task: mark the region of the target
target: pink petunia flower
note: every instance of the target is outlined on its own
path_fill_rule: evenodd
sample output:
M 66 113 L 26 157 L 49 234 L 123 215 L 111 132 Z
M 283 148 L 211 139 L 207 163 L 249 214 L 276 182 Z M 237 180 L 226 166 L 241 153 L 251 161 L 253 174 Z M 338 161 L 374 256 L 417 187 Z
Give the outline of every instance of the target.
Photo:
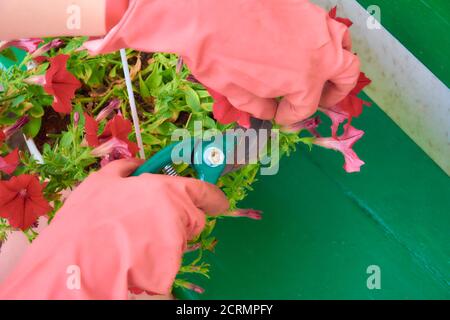
M 31 56 L 32 59 L 36 59 L 42 56 L 46 53 L 52 49 L 58 48 L 65 44 L 64 43 L 61 39 L 54 39 L 52 40 L 46 44 L 45 44 L 32 53 Z
M 27 116 L 23 116 L 17 120 L 13 125 L 7 127 L 2 131 L 4 135 L 5 139 L 8 139 L 17 132 L 25 126 L 29 121 L 29 117 Z
M 331 129 L 332 131 L 332 136 L 336 138 L 338 129 L 341 124 L 347 120 L 351 124 L 353 118 L 359 117 L 363 110 L 363 106 L 370 106 L 371 104 L 365 101 L 358 97 L 358 94 L 367 86 L 371 83 L 371 79 L 367 78 L 365 74 L 361 72 L 357 83 L 355 87 L 349 94 L 349 95 L 340 102 L 334 106 L 329 108 L 320 107 L 319 110 L 327 115 L 332 121 Z
M 98 123 L 99 122 L 105 119 L 116 110 L 120 108 L 120 100 L 118 99 L 113 99 L 106 107 L 101 110 L 95 119 Z
M 315 139 L 314 144 L 326 148 L 338 151 L 342 153 L 344 157 L 345 161 L 344 167 L 345 171 L 350 173 L 355 172 L 359 172 L 361 166 L 365 164 L 358 156 L 353 149 L 354 144 L 364 135 L 364 131 L 356 129 L 349 124 L 344 125 L 344 133 L 340 136 L 336 138 L 332 137 L 326 138 L 319 138 Z
M 107 141 L 97 147 L 90 152 L 95 157 L 102 157 L 101 165 L 102 167 L 111 162 L 115 160 L 132 158 L 133 157 L 130 151 L 129 151 L 127 143 L 114 137 Z
M 205 290 L 201 287 L 193 283 L 187 282 L 188 281 L 183 281 L 182 284 L 183 287 L 189 290 L 191 290 L 199 294 L 203 294 Z
M 237 209 L 235 210 L 230 212 L 226 214 L 226 216 L 233 217 L 242 217 L 249 218 L 255 220 L 261 220 L 262 218 L 262 211 L 253 209 Z
M 73 118 L 74 126 L 77 127 L 79 123 L 80 118 L 80 114 L 79 112 L 75 112 L 73 116 Z
M 306 130 L 310 132 L 313 136 L 317 137 L 321 137 L 318 131 L 317 130 L 318 126 L 321 124 L 321 120 L 319 116 L 315 116 L 317 117 L 313 117 L 300 121 L 289 126 L 283 127 L 283 130 L 286 131 L 298 132 L 302 130 Z
M 42 41 L 41 39 L 34 38 L 30 38 L 28 39 L 23 39 L 7 41 L 0 41 L 0 51 L 4 50 L 9 47 L 14 47 L 27 51 L 28 53 L 32 53 L 36 51 L 37 50 L 39 45 Z

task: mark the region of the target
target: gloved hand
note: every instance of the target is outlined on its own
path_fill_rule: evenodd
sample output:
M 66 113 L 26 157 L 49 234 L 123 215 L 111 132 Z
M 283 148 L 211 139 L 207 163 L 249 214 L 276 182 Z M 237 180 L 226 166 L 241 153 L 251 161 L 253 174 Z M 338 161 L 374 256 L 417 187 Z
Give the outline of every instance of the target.
M 325 107 L 331 107 L 341 100 L 355 87 L 359 74 L 359 59 L 350 52 L 351 42 L 347 26 L 331 18 L 323 9 L 304 0 L 280 0 L 274 1 L 242 0 L 213 1 L 209 0 L 130 0 L 128 9 L 122 19 L 103 39 L 91 41 L 84 46 L 94 53 L 107 53 L 126 47 L 149 52 L 170 52 L 180 54 L 196 78 L 206 86 L 227 97 L 232 105 L 260 119 L 273 119 L 281 125 L 290 125 L 311 116 L 320 104 Z M 284 96 L 279 105 L 274 98 Z
M 228 208 L 228 202 L 224 194 L 216 186 L 194 179 L 147 174 L 137 177 L 128 177 L 140 163 L 134 160 L 119 160 L 108 165 L 98 172 L 91 175 L 74 191 L 49 226 L 39 236 L 24 255 L 19 264 L 0 286 L 0 299 L 126 299 L 130 288 L 137 288 L 157 294 L 168 294 L 180 266 L 182 255 L 187 246 L 187 241 L 202 231 L 205 221 L 204 212 L 212 214 L 225 212 Z M 77 275 L 80 281 L 77 289 Z

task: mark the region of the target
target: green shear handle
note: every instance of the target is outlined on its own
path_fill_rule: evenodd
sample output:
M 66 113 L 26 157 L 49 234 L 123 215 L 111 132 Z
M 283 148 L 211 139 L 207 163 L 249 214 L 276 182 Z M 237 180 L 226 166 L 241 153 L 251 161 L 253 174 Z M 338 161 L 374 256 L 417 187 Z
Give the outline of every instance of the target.
M 225 135 L 215 136 L 211 138 L 211 142 L 195 138 L 182 140 L 181 142 L 172 143 L 157 153 L 134 172 L 131 176 L 138 176 L 145 173 L 160 173 L 165 168 L 182 159 L 193 167 L 197 174 L 197 178 L 203 181 L 215 184 L 224 172 L 229 156 L 227 150 L 233 150 L 235 141 L 234 136 L 225 133 Z

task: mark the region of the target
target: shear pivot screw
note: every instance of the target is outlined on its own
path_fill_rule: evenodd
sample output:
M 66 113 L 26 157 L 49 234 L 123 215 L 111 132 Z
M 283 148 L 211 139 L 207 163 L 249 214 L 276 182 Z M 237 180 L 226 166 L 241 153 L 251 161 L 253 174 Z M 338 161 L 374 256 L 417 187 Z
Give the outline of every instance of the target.
M 212 167 L 216 167 L 224 163 L 224 161 L 225 157 L 223 151 L 216 147 L 210 147 L 205 150 L 204 155 L 204 160 L 208 166 Z

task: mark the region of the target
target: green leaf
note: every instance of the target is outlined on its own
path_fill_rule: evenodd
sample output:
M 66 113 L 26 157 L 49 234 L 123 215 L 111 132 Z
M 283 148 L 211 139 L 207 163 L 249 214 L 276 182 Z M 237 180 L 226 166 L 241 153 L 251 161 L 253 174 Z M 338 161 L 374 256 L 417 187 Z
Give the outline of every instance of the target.
M 217 128 L 217 124 L 216 121 L 207 116 L 206 116 L 202 119 L 203 125 L 203 127 L 209 129 L 215 129 Z
M 187 86 L 187 87 L 184 88 L 185 98 L 186 96 L 186 102 L 189 107 L 194 111 L 196 112 L 200 112 L 202 108 L 201 109 L 200 99 L 196 92 L 191 88 Z
M 209 98 L 210 96 L 207 90 L 196 90 L 200 98 Z
M 39 132 L 41 127 L 42 121 L 42 119 L 40 118 L 30 118 L 30 121 L 24 126 L 23 131 L 26 136 L 30 138 L 34 138 Z
M 66 148 L 70 148 L 72 146 L 73 140 L 73 134 L 70 132 L 65 132 L 60 140 L 60 143 L 61 147 Z
M 310 151 L 312 150 L 313 145 L 315 138 L 313 137 L 303 137 L 299 139 L 299 141 L 305 144 L 309 147 Z
M 20 104 L 25 100 L 25 95 L 21 95 L 15 98 L 11 101 L 11 107 L 16 107 Z
M 208 112 L 212 112 L 213 108 L 213 103 L 202 103 L 201 105 L 202 109 Z
M 111 70 L 109 73 L 109 77 L 111 78 L 115 78 L 117 74 L 117 65 L 115 65 Z
M 43 116 L 44 114 L 44 109 L 41 105 L 37 104 L 36 104 L 29 110 L 29 114 L 33 117 L 35 118 L 39 118 Z
M 158 88 L 161 85 L 162 81 L 162 76 L 159 74 L 158 69 L 155 68 L 153 71 L 145 81 L 147 88 L 151 89 L 149 90 L 154 90 Z
M 161 145 L 162 143 L 162 141 L 155 136 L 153 135 L 147 134 L 143 134 L 142 137 L 143 141 L 145 145 Z
M 141 74 L 139 74 L 139 80 L 140 94 L 143 98 L 147 98 L 151 96 L 151 94 L 146 84 L 143 80 Z
M 106 68 L 103 66 L 97 66 L 97 68 L 95 70 L 91 70 L 92 74 L 90 78 L 89 79 L 88 84 L 92 86 L 98 85 L 103 83 L 104 78 L 106 73 Z
M 69 42 L 67 44 L 62 50 L 61 48 L 61 52 L 67 54 L 71 53 L 82 45 L 88 38 L 86 37 L 74 37 L 76 38 L 71 38 Z
M 85 64 L 87 65 L 84 65 L 84 72 L 82 77 L 85 82 L 88 83 L 92 76 L 93 72 L 93 71 L 90 65 L 89 64 Z

